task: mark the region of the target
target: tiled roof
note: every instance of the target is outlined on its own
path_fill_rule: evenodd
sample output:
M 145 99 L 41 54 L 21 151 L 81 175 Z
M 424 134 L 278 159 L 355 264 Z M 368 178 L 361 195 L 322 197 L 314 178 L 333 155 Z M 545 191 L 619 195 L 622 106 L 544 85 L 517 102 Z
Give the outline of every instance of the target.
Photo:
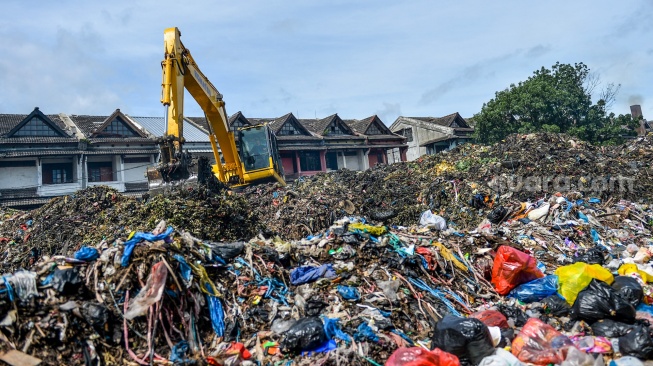
M 361 134 L 364 134 L 367 129 L 374 118 L 376 116 L 371 116 L 362 120 L 358 120 L 354 119 L 350 120 L 345 120 L 344 122 L 350 126 L 353 130 Z
M 158 153 L 158 149 L 130 149 L 84 150 L 51 150 L 32 149 L 34 150 L 16 151 L 0 151 L 0 157 L 19 157 L 42 156 L 48 156 L 77 155 L 81 154 L 90 155 L 109 155 L 122 154 L 126 155 L 147 154 L 154 154 Z
M 27 136 L 22 136 L 20 137 L 0 137 L 0 144 L 4 145 L 15 144 L 42 144 L 46 143 L 50 144 L 77 143 L 77 139 L 72 137 L 56 137 L 48 136 L 50 137 Z
M 321 136 L 328 139 L 337 138 L 341 137 L 343 135 L 332 135 L 324 134 L 325 130 L 333 123 L 336 123 L 343 128 L 344 128 L 345 132 L 349 134 L 349 137 L 353 137 L 356 133 L 336 114 L 331 115 L 322 119 L 302 119 L 298 120 L 302 126 L 303 126 L 312 133 L 316 135 Z
M 457 112 L 441 117 L 405 117 L 408 118 L 413 119 L 445 127 L 449 127 L 454 121 L 457 117 L 465 123 L 465 126 L 461 126 L 461 128 L 469 127 L 464 119 Z

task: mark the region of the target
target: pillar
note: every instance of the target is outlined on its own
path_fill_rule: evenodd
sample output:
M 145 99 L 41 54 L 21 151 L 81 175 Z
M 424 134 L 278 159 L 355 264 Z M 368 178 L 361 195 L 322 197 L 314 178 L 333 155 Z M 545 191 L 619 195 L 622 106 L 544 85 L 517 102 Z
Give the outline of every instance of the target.
M 320 155 L 321 171 L 326 172 L 327 168 L 326 167 L 326 150 L 322 151 L 320 151 Z
M 297 172 L 296 172 L 298 175 L 299 176 L 301 172 L 301 166 L 300 162 L 299 153 L 300 152 L 296 151 L 294 152 L 297 165 Z

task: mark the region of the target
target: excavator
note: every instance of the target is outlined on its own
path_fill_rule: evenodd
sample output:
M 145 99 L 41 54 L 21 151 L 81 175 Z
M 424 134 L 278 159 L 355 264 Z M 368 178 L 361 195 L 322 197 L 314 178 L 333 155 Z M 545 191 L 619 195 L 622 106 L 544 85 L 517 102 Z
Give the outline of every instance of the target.
M 276 181 L 285 186 L 283 170 L 275 136 L 267 124 L 244 127 L 234 131 L 230 129 L 223 96 L 200 70 L 188 49 L 180 41 L 181 33 L 177 27 L 164 30 L 164 59 L 161 64 L 163 73 L 161 102 L 164 106 L 166 128 L 165 133 L 158 141 L 160 152 L 160 160 L 158 165 L 147 170 L 148 181 L 151 192 L 169 186 L 195 179 L 201 182 L 207 178 L 215 179 L 223 185 L 234 188 L 238 188 L 263 182 Z M 184 104 L 184 90 L 187 90 L 203 110 L 209 127 L 209 137 L 216 163 L 209 168 L 202 169 L 202 164 L 195 161 L 189 152 L 183 150 Z M 236 148 L 236 134 L 240 149 Z M 209 166 L 206 159 L 204 166 Z

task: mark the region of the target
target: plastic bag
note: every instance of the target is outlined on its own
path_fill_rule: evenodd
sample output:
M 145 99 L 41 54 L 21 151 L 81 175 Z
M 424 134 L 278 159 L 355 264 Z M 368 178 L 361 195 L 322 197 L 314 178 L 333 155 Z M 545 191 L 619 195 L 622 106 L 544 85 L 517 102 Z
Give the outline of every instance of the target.
M 498 224 L 503 221 L 506 217 L 508 213 L 508 211 L 505 207 L 501 206 L 499 206 L 495 208 L 487 215 L 487 219 L 493 224 Z
M 573 305 L 579 293 L 589 285 L 593 278 L 610 284 L 614 281 L 614 277 L 609 271 L 597 264 L 589 265 L 585 263 L 578 262 L 570 265 L 560 267 L 554 272 L 558 276 L 559 288 L 559 292 L 566 300 L 568 304 Z
M 609 338 L 617 338 L 623 336 L 635 327 L 635 325 L 631 325 L 609 319 L 605 319 L 593 323 L 591 326 L 593 333 L 597 336 L 601 336 Z
M 52 287 L 57 291 L 62 294 L 72 294 L 76 292 L 81 286 L 84 280 L 79 274 L 77 268 L 71 268 L 61 269 L 58 268 L 54 270 L 54 275 L 52 279 Z
M 315 348 L 325 342 L 327 339 L 324 329 L 324 325 L 320 318 L 316 317 L 307 317 L 298 320 L 285 334 L 284 338 L 280 344 L 281 348 L 284 353 L 289 352 L 297 353 L 306 350 L 310 350 Z
M 524 325 L 527 322 L 528 318 L 524 312 L 520 308 L 516 307 L 512 307 L 508 305 L 502 304 L 497 305 L 497 309 L 509 319 L 513 320 L 515 326 L 520 327 Z
M 436 349 L 430 351 L 420 347 L 412 347 L 410 348 L 400 347 L 389 357 L 384 366 L 459 366 L 460 362 L 456 356 L 436 348 Z
M 184 365 L 191 362 L 186 356 L 189 351 L 189 345 L 187 341 L 183 340 L 174 345 L 171 352 L 170 361 L 175 364 L 179 364 Z
M 618 274 L 622 276 L 628 276 L 637 275 L 645 282 L 653 282 L 653 278 L 646 271 L 640 270 L 636 264 L 628 263 L 630 264 L 624 264 L 620 266 L 618 270 Z
M 644 365 L 640 360 L 635 357 L 629 356 L 625 356 L 627 357 L 622 357 L 618 359 L 614 360 L 610 362 L 609 366 L 644 366 Z
M 586 336 L 579 335 L 571 337 L 571 338 L 576 348 L 582 351 L 587 353 L 604 354 L 612 353 L 613 351 L 611 342 L 606 337 L 598 336 Z
M 509 328 L 509 323 L 508 325 L 507 319 L 501 312 L 494 310 L 484 310 L 486 311 L 477 312 L 470 315 L 470 317 L 478 319 L 483 322 L 486 326 L 490 327 L 495 326 L 501 328 Z
M 356 332 L 354 335 L 354 341 L 360 342 L 368 340 L 374 342 L 379 342 L 379 337 L 375 333 L 373 329 L 365 322 L 364 322 L 359 325 Z
M 82 246 L 79 250 L 74 253 L 74 258 L 78 260 L 91 261 L 93 261 L 99 258 L 99 253 L 97 249 L 92 247 Z
M 109 312 L 108 308 L 104 305 L 99 303 L 89 302 L 82 304 L 81 313 L 85 320 L 90 324 L 97 330 L 101 330 L 104 326 L 109 320 Z
M 333 339 L 337 338 L 342 340 L 347 343 L 351 342 L 351 337 L 347 334 L 342 331 L 338 322 L 340 319 L 334 318 L 323 317 L 322 319 L 324 323 L 324 329 L 327 339 Z
M 500 246 L 495 257 L 492 272 L 492 281 L 498 293 L 502 295 L 508 294 L 512 289 L 521 284 L 540 278 L 545 277 L 537 267 L 537 263 L 536 259 L 529 255 L 511 247 L 507 246 Z
M 297 321 L 294 319 L 285 320 L 281 319 L 277 319 L 273 321 L 270 330 L 274 333 L 279 335 L 283 334 L 291 328 Z
M 137 296 L 130 301 L 128 308 L 124 315 L 125 318 L 129 320 L 139 316 L 145 315 L 149 307 L 160 300 L 164 290 L 168 272 L 166 267 L 162 261 L 153 265 L 151 272 L 144 287 L 140 291 Z
M 520 361 L 537 365 L 560 364 L 566 357 L 567 350 L 574 345 L 569 338 L 557 331 L 549 325 L 536 318 L 530 318 L 521 331 L 513 341 L 512 346 L 512 352 Z
M 37 275 L 35 272 L 21 270 L 16 272 L 5 280 L 10 282 L 12 289 L 19 298 L 20 300 L 27 301 L 31 298 L 38 295 L 37 285 L 36 281 Z
M 480 363 L 482 359 L 494 353 L 494 348 L 492 338 L 487 326 L 477 319 L 473 318 L 461 318 L 451 315 L 447 315 L 442 319 L 436 325 L 431 345 L 432 348 L 437 348 L 453 354 L 457 356 L 463 364 L 469 363 L 476 365 Z
M 123 254 L 121 260 L 121 266 L 126 268 L 129 264 L 130 258 L 134 248 L 136 244 L 137 244 L 144 240 L 149 241 L 155 241 L 167 239 L 171 235 L 173 231 L 173 227 L 168 227 L 165 232 L 157 234 L 152 233 L 136 232 L 128 241 L 124 243 L 124 249 Z
M 653 358 L 653 340 L 650 335 L 648 327 L 637 326 L 625 335 L 619 338 L 619 349 L 622 355 L 638 357 L 640 359 L 647 360 Z
M 558 278 L 554 275 L 548 275 L 550 276 L 543 277 L 518 286 L 511 291 L 508 296 L 515 298 L 524 303 L 529 303 L 539 301 L 549 296 L 557 293 Z
M 355 287 L 340 285 L 336 288 L 341 297 L 346 300 L 355 301 L 359 299 L 360 299 L 360 294 L 356 288 Z
M 584 253 L 574 258 L 574 262 L 583 262 L 589 264 L 595 264 L 604 265 L 604 257 L 602 252 L 599 248 L 595 247 L 588 250 Z
M 554 294 L 542 300 L 543 306 L 546 313 L 557 317 L 566 316 L 570 313 L 571 309 L 570 305 L 562 298 L 558 294 Z
M 306 283 L 313 282 L 323 277 L 332 278 L 336 276 L 336 273 L 331 264 L 324 264 L 318 267 L 310 266 L 304 266 L 293 269 L 290 273 L 290 280 L 291 284 L 297 286 Z
M 478 366 L 522 366 L 522 363 L 511 353 L 501 348 L 498 348 L 495 354 L 484 358 Z
M 434 214 L 431 210 L 427 210 L 422 213 L 420 219 L 420 226 L 429 226 L 442 231 L 446 230 L 447 228 L 446 220 L 442 217 Z
M 387 281 L 378 281 L 376 282 L 378 286 L 383 292 L 388 299 L 393 302 L 397 300 L 397 293 L 401 284 L 400 280 L 389 280 Z
M 603 358 L 600 356 L 595 359 L 592 355 L 586 353 L 581 351 L 574 347 L 570 347 L 567 354 L 565 361 L 562 362 L 561 366 L 604 366 Z
M 212 256 L 216 256 L 225 260 L 229 260 L 235 258 L 243 252 L 246 243 L 242 242 L 223 243 L 203 242 L 210 247 L 211 252 Z
M 596 280 L 592 280 L 587 288 L 579 293 L 570 313 L 571 319 L 580 319 L 592 322 L 604 319 L 614 319 L 629 323 L 634 323 L 636 316 L 636 310 L 632 305 L 618 295 L 616 291 L 604 282 Z
M 627 301 L 636 308 L 643 299 L 643 289 L 639 282 L 634 278 L 626 276 L 617 276 L 612 284 L 612 288 L 616 290 L 619 295 Z

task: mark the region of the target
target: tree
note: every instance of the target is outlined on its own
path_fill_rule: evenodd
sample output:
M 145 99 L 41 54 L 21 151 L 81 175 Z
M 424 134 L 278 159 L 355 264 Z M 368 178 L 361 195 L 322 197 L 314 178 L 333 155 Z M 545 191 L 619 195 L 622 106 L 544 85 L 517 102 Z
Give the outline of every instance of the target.
M 596 104 L 592 104 L 591 95 L 599 83 L 598 75 L 590 73 L 589 67 L 582 63 L 572 65 L 557 63 L 549 69 L 543 67 L 526 80 L 496 93 L 495 98 L 483 105 L 481 112 L 475 115 L 476 127 L 475 134 L 477 141 L 485 143 L 497 142 L 512 133 L 551 132 L 563 132 L 593 143 L 620 143 L 624 135 L 631 134 L 637 124 L 629 115 L 616 115 L 607 112 L 620 87 L 610 83 L 600 94 L 601 98 Z M 631 130 L 621 127 L 626 126 Z

